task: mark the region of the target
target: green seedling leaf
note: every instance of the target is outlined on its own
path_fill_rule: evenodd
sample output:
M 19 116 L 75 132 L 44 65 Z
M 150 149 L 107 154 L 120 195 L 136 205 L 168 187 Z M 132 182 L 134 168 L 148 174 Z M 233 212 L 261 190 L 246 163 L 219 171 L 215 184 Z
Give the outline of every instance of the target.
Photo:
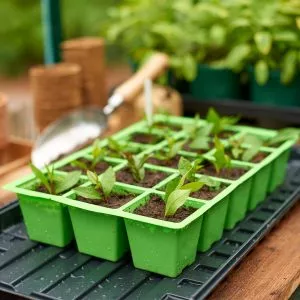
M 128 164 L 128 166 L 132 174 L 132 175 L 136 181 L 140 182 L 144 179 L 145 175 L 145 171 L 144 166 L 145 163 L 151 155 L 149 154 L 145 154 L 141 157 L 137 156 L 138 155 L 133 155 L 130 153 L 123 153 L 123 157 L 127 160 Z
M 201 189 L 204 185 L 204 183 L 200 181 L 198 181 L 194 182 L 188 183 L 182 186 L 181 189 L 190 190 L 191 192 L 195 192 Z
M 91 171 L 87 170 L 87 176 L 91 183 L 95 185 L 98 185 L 99 181 L 97 174 Z
M 30 166 L 32 171 L 38 180 L 42 181 L 41 182 L 45 187 L 50 194 L 52 194 L 52 191 L 51 184 L 48 180 L 46 176 L 43 174 L 41 170 L 40 170 L 31 163 L 30 162 Z
M 81 161 L 77 160 L 76 160 L 72 162 L 71 161 L 71 165 L 74 167 L 78 167 L 83 170 L 87 170 L 88 168 L 87 164 Z
M 247 162 L 252 160 L 259 152 L 260 151 L 260 147 L 252 147 L 245 149 L 244 154 L 243 152 L 242 159 L 243 161 L 247 161 Z
M 232 148 L 231 151 L 232 155 L 234 159 L 238 159 L 243 152 L 243 149 L 239 148 Z
M 192 149 L 200 149 L 205 150 L 209 149 L 209 138 L 208 138 L 204 136 L 199 136 L 195 138 L 189 146 Z
M 166 186 L 165 193 L 165 199 L 167 200 L 170 195 L 179 185 L 179 183 L 181 179 L 182 178 L 178 177 L 169 182 L 168 183 Z
M 97 200 L 101 200 L 102 198 L 99 192 L 92 186 L 87 186 L 89 187 L 78 187 L 74 188 L 74 190 L 78 195 L 87 199 Z
M 101 184 L 102 189 L 105 196 L 106 197 L 108 197 L 112 191 L 116 181 L 115 172 L 112 167 L 109 167 L 106 171 L 99 176 L 99 180 Z
M 288 140 L 298 140 L 300 136 L 300 130 L 295 128 L 285 128 L 280 130 L 279 130 L 276 136 L 272 138 L 269 139 L 267 143 L 269 145 L 275 145 L 279 143 L 282 143 Z
M 216 134 L 220 132 L 221 128 L 221 118 L 217 112 L 212 108 L 210 108 L 207 115 L 206 119 L 209 123 L 213 124 L 212 133 Z
M 218 188 L 221 184 L 220 182 L 215 180 L 210 177 L 203 175 L 200 177 L 199 177 L 198 181 L 209 187 L 216 188 Z
M 171 216 L 175 214 L 178 209 L 179 208 L 184 205 L 184 204 L 188 198 L 191 191 L 187 189 L 182 189 L 184 190 L 179 189 L 172 192 L 171 193 L 168 198 L 166 204 L 165 212 L 165 216 Z
M 60 194 L 70 189 L 76 185 L 79 181 L 80 180 L 81 172 L 79 171 L 75 171 L 68 173 L 63 179 L 56 182 L 55 186 L 55 190 L 56 194 Z
M 178 169 L 180 174 L 183 175 L 184 175 L 189 172 L 192 168 L 192 163 L 187 159 L 183 157 L 180 157 L 180 159 L 178 165 Z
M 221 142 L 216 136 L 214 140 L 216 150 L 213 156 L 214 156 L 215 160 L 213 161 L 211 161 L 214 165 L 217 172 L 218 173 L 219 173 L 221 169 L 230 167 L 231 165 L 231 161 L 229 156 L 225 154 L 224 146 Z

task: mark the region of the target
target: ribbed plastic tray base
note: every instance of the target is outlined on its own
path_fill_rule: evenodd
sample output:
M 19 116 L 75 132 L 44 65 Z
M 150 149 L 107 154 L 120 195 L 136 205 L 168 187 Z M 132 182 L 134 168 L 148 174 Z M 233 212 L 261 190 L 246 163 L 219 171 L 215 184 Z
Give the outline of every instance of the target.
M 271 229 L 298 200 L 300 196 L 300 161 L 291 161 L 289 165 L 285 183 L 266 199 L 256 210 L 252 212 L 232 230 L 226 232 L 221 240 L 205 253 L 199 253 L 195 262 L 190 266 L 178 277 L 173 279 L 160 276 L 136 269 L 132 265 L 130 257 L 116 263 L 98 259 L 78 253 L 74 245 L 63 249 L 32 242 L 28 239 L 24 225 L 21 221 L 20 211 L 17 202 L 6 207 L 0 211 L 0 223 L 2 230 L 0 237 L 0 299 L 56 299 L 71 300 L 128 299 L 174 299 L 204 299 L 216 286 Z

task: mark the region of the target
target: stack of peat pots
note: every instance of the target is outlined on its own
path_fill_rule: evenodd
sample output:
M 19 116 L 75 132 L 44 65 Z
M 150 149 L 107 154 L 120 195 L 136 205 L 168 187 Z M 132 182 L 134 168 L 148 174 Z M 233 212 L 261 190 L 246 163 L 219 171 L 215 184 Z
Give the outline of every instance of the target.
M 73 63 L 79 65 L 82 70 L 82 83 L 83 105 L 93 105 L 103 107 L 106 105 L 107 101 L 106 89 L 105 74 L 105 53 L 104 55 L 105 47 L 104 40 L 99 38 L 89 37 L 85 37 L 66 41 L 62 44 L 62 52 L 64 61 L 68 63 Z
M 35 191 L 39 183 L 32 174 L 5 187 L 18 194 L 24 219 L 30 239 L 62 247 L 70 243 L 74 237 L 80 252 L 112 261 L 117 261 L 130 251 L 135 267 L 171 277 L 179 275 L 185 267 L 192 264 L 196 258 L 197 251 L 203 252 L 209 250 L 213 243 L 221 239 L 225 229 L 231 229 L 261 202 L 283 182 L 289 151 L 295 140 L 288 140 L 273 147 L 262 146 L 259 152 L 264 154 L 263 159 L 258 162 L 244 162 L 232 159 L 232 169 L 238 173 L 238 177 L 227 177 L 219 173 L 207 175 L 219 182 L 221 187 L 213 198 L 197 197 L 192 194 L 184 204 L 184 208 L 193 208 L 193 212 L 184 219 L 175 222 L 139 214 L 135 210 L 145 206 L 154 196 L 164 202 L 164 191 L 167 183 L 179 176 L 177 167 L 164 164 L 163 161 L 157 165 L 148 160 L 145 166 L 147 179 L 143 184 L 125 179 L 131 174 L 127 171 L 127 162 L 111 152 L 102 162 L 113 167 L 116 173 L 117 182 L 114 187 L 114 193 L 131 195 L 130 199 L 117 208 L 106 207 L 100 203 L 93 204 L 80 200 L 73 189 L 64 194 L 56 196 Z M 145 121 L 141 121 L 114 135 L 115 140 L 129 142 L 132 147 L 131 151 L 141 156 L 146 153 L 166 150 L 167 142 L 164 138 L 162 126 L 168 127 L 177 141 L 186 137 L 186 133 L 181 126 L 185 124 L 194 124 L 192 119 L 177 117 L 169 117 L 157 115 L 155 119 L 161 126 L 152 129 L 150 133 Z M 241 126 L 227 126 L 224 135 L 220 135 L 226 150 L 230 139 L 237 139 L 246 133 L 258 136 L 264 141 L 277 135 L 277 131 Z M 74 160 L 91 160 L 92 147 L 87 147 L 54 164 L 57 174 L 66 174 Z M 192 161 L 198 154 L 184 147 L 178 154 Z M 211 162 L 215 149 L 213 148 L 202 155 Z M 151 136 L 152 143 L 142 142 L 141 136 Z M 107 140 L 101 140 L 101 147 L 109 149 Z M 84 175 L 80 183 L 86 186 L 90 184 Z M 209 162 L 201 170 L 209 170 Z M 198 121 L 204 125 L 206 121 Z
M 41 66 L 33 67 L 30 71 L 30 79 L 34 103 L 35 122 L 40 132 L 41 131 L 54 121 L 66 114 L 82 106 L 82 91 L 81 68 L 77 64 L 65 63 L 60 63 L 49 66 Z

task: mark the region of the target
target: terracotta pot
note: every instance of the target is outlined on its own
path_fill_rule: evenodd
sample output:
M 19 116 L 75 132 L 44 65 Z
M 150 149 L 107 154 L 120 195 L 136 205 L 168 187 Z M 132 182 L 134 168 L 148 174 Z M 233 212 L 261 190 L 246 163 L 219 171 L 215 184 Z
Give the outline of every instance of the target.
M 7 103 L 8 103 L 6 98 L 4 95 L 0 94 L 0 149 L 2 149 L 8 144 L 9 140 L 8 119 L 8 114 Z
M 81 67 L 75 64 L 67 63 L 61 63 L 56 65 L 46 66 L 39 66 L 35 67 L 30 70 L 30 78 L 34 101 L 34 110 L 36 123 L 39 129 L 41 130 L 51 123 L 65 114 L 81 106 L 82 106 L 82 86 Z

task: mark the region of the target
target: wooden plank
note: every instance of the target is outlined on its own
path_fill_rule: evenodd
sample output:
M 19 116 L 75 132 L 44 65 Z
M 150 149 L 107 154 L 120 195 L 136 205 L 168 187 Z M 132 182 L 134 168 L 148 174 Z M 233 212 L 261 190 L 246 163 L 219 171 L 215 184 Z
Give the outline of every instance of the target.
M 279 300 L 288 299 L 299 285 L 300 283 L 300 203 L 298 203 L 279 224 L 242 262 L 217 288 L 209 298 L 209 300 L 221 300 L 219 299 L 234 300 L 246 299 L 248 300 L 277 299 Z

